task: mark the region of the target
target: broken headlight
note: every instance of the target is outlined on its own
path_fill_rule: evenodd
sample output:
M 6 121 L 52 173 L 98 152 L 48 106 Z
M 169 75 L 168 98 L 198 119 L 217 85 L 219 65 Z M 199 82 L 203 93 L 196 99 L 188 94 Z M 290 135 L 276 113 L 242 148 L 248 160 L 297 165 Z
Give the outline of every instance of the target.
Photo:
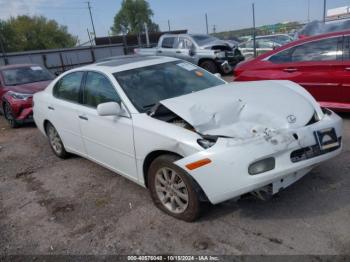
M 14 92 L 12 91 L 8 91 L 8 93 L 7 94 L 11 96 L 13 98 L 17 100 L 27 100 L 27 99 L 32 97 L 34 95 L 30 94 L 27 94 Z
M 248 172 L 250 175 L 254 175 L 266 172 L 271 170 L 275 168 L 275 158 L 271 157 L 264 159 L 255 162 L 250 165 L 248 169 Z
M 216 136 L 205 135 L 201 136 L 203 137 L 202 139 L 198 139 L 197 142 L 199 145 L 205 149 L 207 149 L 211 147 L 216 144 L 218 137 Z

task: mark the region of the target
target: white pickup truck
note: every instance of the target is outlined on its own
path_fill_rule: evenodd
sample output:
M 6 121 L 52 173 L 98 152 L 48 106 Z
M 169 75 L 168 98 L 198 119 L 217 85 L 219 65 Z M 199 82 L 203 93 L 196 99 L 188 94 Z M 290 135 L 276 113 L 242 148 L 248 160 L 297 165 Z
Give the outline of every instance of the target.
M 188 61 L 201 67 L 212 73 L 227 73 L 232 72 L 234 66 L 245 59 L 238 48 L 232 49 L 228 43 L 210 35 L 203 35 L 181 34 L 177 35 L 171 34 L 164 34 L 159 40 L 157 47 L 153 48 L 138 48 L 133 51 L 137 54 L 144 55 L 153 55 L 174 57 Z

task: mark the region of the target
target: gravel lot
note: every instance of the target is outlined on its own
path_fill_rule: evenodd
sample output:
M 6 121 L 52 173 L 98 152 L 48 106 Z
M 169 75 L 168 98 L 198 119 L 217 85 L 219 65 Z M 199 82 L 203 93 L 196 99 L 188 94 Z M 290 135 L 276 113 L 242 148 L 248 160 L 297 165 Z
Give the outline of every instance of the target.
M 4 119 L 0 118 L 0 254 L 212 254 L 350 254 L 350 155 L 349 151 L 350 131 L 350 115 L 342 115 L 345 119 L 344 151 L 337 158 L 323 164 L 301 180 L 267 202 L 246 198 L 237 202 L 229 201 L 216 206 L 208 206 L 201 219 L 193 224 L 176 220 L 162 213 L 153 204 L 147 190 L 87 160 L 77 157 L 61 160 L 54 156 L 44 136 L 32 124 L 18 129 L 9 129 Z

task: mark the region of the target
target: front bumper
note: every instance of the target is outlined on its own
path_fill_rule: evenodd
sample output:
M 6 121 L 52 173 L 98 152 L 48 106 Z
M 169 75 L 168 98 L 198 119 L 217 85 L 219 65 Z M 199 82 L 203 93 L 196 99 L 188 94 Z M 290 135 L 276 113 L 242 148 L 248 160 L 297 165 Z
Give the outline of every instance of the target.
M 324 115 L 323 119 L 314 124 L 305 126 L 297 129 L 282 131 L 269 139 L 261 136 L 239 141 L 231 139 L 218 139 L 217 143 L 209 149 L 184 158 L 174 163 L 185 170 L 194 178 L 204 191 L 210 202 L 214 204 L 237 197 L 241 195 L 258 189 L 271 184 L 276 187 L 280 183 L 282 189 L 296 181 L 311 170 L 315 166 L 322 162 L 334 157 L 341 152 L 341 145 L 333 150 L 297 161 L 292 162 L 292 153 L 303 148 L 311 147 L 317 143 L 314 132 L 329 128 L 334 128 L 336 133 L 337 137 L 342 138 L 342 119 L 333 113 L 330 115 Z M 250 175 L 247 168 L 254 162 L 268 157 L 275 157 L 275 168 L 269 171 L 256 175 Z M 193 170 L 187 170 L 186 165 L 204 158 L 209 158 L 212 162 L 209 164 Z M 282 180 L 292 181 L 288 183 L 281 183 Z M 294 138 L 296 133 L 298 139 Z
M 10 96 L 5 96 L 5 100 L 11 107 L 12 113 L 14 117 L 17 122 L 22 123 L 33 122 L 33 112 L 32 107 L 33 105 L 32 98 L 30 98 L 26 100 L 19 100 L 15 99 Z

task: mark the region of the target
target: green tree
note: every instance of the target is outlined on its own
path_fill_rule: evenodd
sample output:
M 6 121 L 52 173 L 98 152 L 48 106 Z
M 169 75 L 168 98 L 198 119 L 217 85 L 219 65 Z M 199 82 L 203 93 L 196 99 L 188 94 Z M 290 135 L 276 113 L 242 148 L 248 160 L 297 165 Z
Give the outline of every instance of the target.
M 0 21 L 0 37 L 2 37 L 6 52 L 24 51 L 46 49 L 71 47 L 75 46 L 78 38 L 68 33 L 66 26 L 62 26 L 53 20 L 49 20 L 42 16 L 37 16 L 31 17 L 24 15 L 23 16 L 13 17 L 6 21 Z
M 144 23 L 147 23 L 148 29 L 151 32 L 159 32 L 159 26 L 151 20 L 153 13 L 148 3 L 144 0 L 122 0 L 121 8 L 114 18 L 114 23 L 112 27 L 111 26 L 111 31 L 115 34 L 139 34 L 144 32 Z

